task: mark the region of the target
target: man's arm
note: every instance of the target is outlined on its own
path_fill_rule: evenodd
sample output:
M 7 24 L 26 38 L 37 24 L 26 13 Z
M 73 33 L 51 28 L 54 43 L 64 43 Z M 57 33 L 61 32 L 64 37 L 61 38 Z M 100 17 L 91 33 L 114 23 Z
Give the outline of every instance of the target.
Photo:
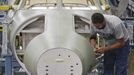
M 120 48 L 123 47 L 124 43 L 125 42 L 123 38 L 119 39 L 117 39 L 115 43 L 106 47 L 108 47 L 108 51 L 110 49 Z
M 124 39 L 122 37 L 121 39 L 117 39 L 116 42 L 111 45 L 105 46 L 106 47 L 101 47 L 97 49 L 96 48 L 96 52 L 103 53 L 110 50 L 123 47 L 124 43 Z

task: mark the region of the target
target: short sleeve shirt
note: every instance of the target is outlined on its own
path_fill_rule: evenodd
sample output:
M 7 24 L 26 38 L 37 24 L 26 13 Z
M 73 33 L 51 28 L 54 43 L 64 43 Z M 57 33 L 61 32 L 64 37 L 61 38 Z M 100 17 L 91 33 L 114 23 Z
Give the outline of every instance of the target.
M 122 21 L 117 17 L 113 15 L 104 15 L 105 21 L 106 21 L 106 25 L 104 29 L 97 29 L 92 23 L 90 26 L 90 31 L 91 35 L 99 34 L 99 35 L 105 39 L 105 43 L 108 45 L 109 44 L 113 44 L 117 39 L 124 38 L 125 41 L 128 40 L 128 36 L 129 38 L 128 33 L 128 32 L 123 22 L 124 21 Z

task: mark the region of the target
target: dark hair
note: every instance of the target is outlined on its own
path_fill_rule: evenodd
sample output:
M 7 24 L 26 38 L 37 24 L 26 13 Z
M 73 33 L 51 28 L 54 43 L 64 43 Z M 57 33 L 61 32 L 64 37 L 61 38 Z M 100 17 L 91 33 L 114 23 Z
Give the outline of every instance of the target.
M 94 23 L 102 23 L 104 21 L 104 17 L 103 14 L 99 13 L 94 13 L 91 18 L 93 24 Z

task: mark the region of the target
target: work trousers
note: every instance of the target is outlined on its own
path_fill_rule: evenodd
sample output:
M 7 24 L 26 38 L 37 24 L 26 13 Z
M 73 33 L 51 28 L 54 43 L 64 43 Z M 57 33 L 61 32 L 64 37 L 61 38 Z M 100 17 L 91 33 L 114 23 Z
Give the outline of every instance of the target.
M 128 63 L 128 57 L 130 50 L 129 41 L 126 41 L 123 47 L 121 48 L 110 50 L 104 53 L 104 75 L 127 75 Z

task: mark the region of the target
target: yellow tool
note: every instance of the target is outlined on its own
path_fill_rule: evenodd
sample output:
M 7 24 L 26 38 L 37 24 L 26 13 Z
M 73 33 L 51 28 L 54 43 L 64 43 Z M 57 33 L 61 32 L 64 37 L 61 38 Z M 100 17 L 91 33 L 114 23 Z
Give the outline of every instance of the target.
M 97 32 L 97 48 L 101 47 L 100 46 L 100 36 Z

